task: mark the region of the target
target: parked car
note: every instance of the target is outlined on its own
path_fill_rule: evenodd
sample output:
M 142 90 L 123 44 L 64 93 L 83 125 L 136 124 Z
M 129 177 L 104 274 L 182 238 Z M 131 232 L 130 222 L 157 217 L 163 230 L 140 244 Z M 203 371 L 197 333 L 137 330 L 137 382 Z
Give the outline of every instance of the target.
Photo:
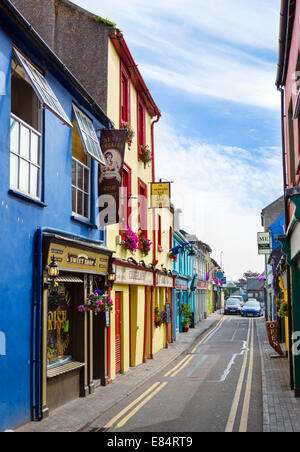
M 238 300 L 239 301 L 241 306 L 243 306 L 245 302 L 243 297 L 239 295 L 233 295 L 229 298 L 231 299 L 233 298 Z
M 230 314 L 241 314 L 241 306 L 239 300 L 238 300 L 234 298 L 230 298 L 226 300 L 225 309 L 225 315 Z
M 263 309 L 262 309 L 260 304 L 257 300 L 253 299 L 252 300 L 248 300 L 243 307 L 241 312 L 241 316 L 244 317 L 251 317 L 249 316 L 256 317 L 261 317 L 263 314 Z

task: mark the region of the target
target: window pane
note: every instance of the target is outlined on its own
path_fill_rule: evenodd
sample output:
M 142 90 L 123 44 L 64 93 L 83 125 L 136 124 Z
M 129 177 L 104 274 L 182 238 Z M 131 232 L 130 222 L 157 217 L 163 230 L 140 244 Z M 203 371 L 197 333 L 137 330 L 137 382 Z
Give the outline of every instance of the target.
M 10 145 L 11 147 L 11 151 L 16 152 L 14 153 L 19 153 L 19 125 L 17 121 L 15 119 L 11 118 L 11 141 Z
M 60 103 L 54 93 L 52 89 L 46 80 L 42 73 L 41 73 L 21 54 L 15 49 L 14 50 L 15 56 L 25 72 L 42 103 L 51 108 L 66 124 L 71 125 L 69 120 Z
M 31 154 L 30 161 L 35 164 L 38 165 L 40 164 L 39 159 L 39 138 L 35 133 L 31 132 Z
M 71 298 L 64 285 L 60 283 L 58 287 L 53 290 L 48 290 L 48 306 L 47 325 L 48 329 L 47 334 L 47 367 L 58 365 L 63 363 L 71 358 L 71 347 L 72 341 L 70 336 L 71 332 L 71 324 L 72 320 L 71 311 Z
M 18 157 L 13 154 L 10 154 L 10 184 L 11 188 L 13 188 L 17 189 L 18 187 Z
M 89 197 L 88 195 L 84 195 L 84 212 L 83 216 L 87 218 L 89 218 Z
M 78 215 L 83 215 L 83 193 L 79 191 L 77 191 L 77 209 L 76 213 L 80 214 Z
M 29 160 L 30 139 L 30 132 L 28 129 L 21 125 L 20 147 L 20 155 Z
M 72 212 L 77 213 L 76 208 L 76 189 L 74 188 L 72 188 Z
M 76 186 L 76 163 L 73 159 L 72 164 L 72 185 Z
M 20 169 L 19 186 L 20 190 L 26 193 L 30 192 L 29 191 L 29 163 L 21 159 L 20 160 Z
M 89 193 L 89 174 L 90 174 L 89 170 L 85 169 L 84 170 L 84 191 L 87 193 Z
M 77 168 L 77 188 L 81 189 L 82 191 L 83 189 L 83 178 L 84 168 L 80 165 L 78 165 Z
M 30 194 L 35 197 L 39 197 L 39 169 L 36 167 L 32 165 L 31 164 L 30 171 Z

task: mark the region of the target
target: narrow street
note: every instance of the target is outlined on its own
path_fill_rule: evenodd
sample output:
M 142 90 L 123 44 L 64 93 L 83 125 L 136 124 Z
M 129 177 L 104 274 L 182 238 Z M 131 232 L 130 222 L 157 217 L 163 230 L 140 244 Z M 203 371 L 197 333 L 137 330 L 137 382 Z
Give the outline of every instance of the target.
M 223 317 L 216 326 L 207 333 L 183 355 L 153 377 L 142 387 L 108 411 L 84 431 L 91 432 L 210 432 L 262 432 L 263 426 L 261 362 L 257 334 L 257 322 L 264 322 L 264 319 L 258 319 L 235 317 Z

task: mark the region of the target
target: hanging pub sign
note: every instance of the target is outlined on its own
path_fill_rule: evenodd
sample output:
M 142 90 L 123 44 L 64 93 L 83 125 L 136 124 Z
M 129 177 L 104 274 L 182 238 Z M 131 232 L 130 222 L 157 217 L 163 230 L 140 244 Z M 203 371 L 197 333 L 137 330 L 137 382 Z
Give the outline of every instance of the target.
M 120 190 L 122 185 L 122 178 L 126 140 L 127 133 L 126 130 L 105 129 L 101 131 L 100 146 L 106 162 L 106 166 L 99 166 L 99 202 L 100 224 L 106 226 L 113 224 L 119 223 Z
M 259 232 L 258 235 L 258 254 L 261 255 L 266 255 L 271 254 L 272 251 L 271 246 L 271 236 L 269 232 Z
M 158 183 L 151 183 L 151 208 L 170 208 L 171 204 L 171 191 L 170 186 L 171 186 L 170 182 L 160 182 Z

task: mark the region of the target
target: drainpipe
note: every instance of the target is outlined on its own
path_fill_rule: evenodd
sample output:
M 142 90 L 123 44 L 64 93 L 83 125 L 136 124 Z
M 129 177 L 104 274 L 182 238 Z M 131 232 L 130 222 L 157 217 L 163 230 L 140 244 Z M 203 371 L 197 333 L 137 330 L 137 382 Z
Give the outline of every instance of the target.
M 51 233 L 60 234 L 72 238 L 94 244 L 103 245 L 103 241 L 95 241 L 79 235 L 73 234 L 67 231 L 57 229 L 48 227 L 37 228 L 35 239 L 35 257 L 34 262 L 35 266 L 34 277 L 33 312 L 32 358 L 32 412 L 35 420 L 39 421 L 43 420 L 42 407 L 42 349 L 41 345 L 42 339 L 42 283 L 43 279 L 42 256 L 42 247 L 43 233 Z
M 288 199 L 286 195 L 287 181 L 286 154 L 286 144 L 285 121 L 285 109 L 284 88 L 277 86 L 278 91 L 281 93 L 281 117 L 282 139 L 282 150 L 283 172 L 284 194 L 285 220 L 285 231 L 289 230 L 288 229 L 289 223 L 289 212 Z M 292 350 L 293 345 L 292 340 L 293 325 L 292 314 L 291 284 L 291 268 L 288 262 L 287 269 L 287 284 L 288 306 L 288 317 L 289 339 L 289 356 L 290 378 L 290 384 L 291 390 L 294 390 L 294 368 Z

